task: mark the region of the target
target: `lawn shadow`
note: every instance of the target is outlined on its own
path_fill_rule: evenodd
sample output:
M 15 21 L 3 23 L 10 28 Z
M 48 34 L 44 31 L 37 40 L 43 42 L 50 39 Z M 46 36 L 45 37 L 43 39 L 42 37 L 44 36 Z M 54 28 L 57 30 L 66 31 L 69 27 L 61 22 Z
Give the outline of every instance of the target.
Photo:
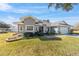
M 39 37 L 40 40 L 45 41 L 61 41 L 62 39 L 61 38 L 54 35 L 52 36 L 47 36 Z
M 32 36 L 28 37 L 24 37 L 22 38 L 28 40 L 31 39 L 35 39 L 39 37 L 37 36 Z
M 54 35 L 50 36 L 39 36 L 27 37 L 23 37 L 24 40 L 34 39 L 38 38 L 42 41 L 61 41 L 62 39 L 61 38 Z

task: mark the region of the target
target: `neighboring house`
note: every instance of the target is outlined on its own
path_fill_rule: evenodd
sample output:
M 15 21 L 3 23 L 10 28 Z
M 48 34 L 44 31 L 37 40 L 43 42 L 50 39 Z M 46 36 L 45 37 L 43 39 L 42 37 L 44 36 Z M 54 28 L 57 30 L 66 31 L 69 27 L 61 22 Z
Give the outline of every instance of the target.
M 0 28 L 0 33 L 5 32 L 7 32 L 7 28 Z
M 72 29 L 74 31 L 79 31 L 79 22 L 75 24 Z
M 72 30 L 72 33 L 77 34 L 79 34 L 79 22 L 77 23 L 73 26 L 71 30 Z
M 45 33 L 52 32 L 54 28 L 57 34 L 68 34 L 71 26 L 64 21 L 54 22 L 53 23 L 48 20 L 40 20 L 34 17 L 28 16 L 24 16 L 26 17 L 22 17 L 19 22 L 16 22 L 16 23 L 18 27 L 18 32 L 24 33 L 25 32 L 33 32 L 31 33 L 40 32 Z
M 17 32 L 17 27 L 13 25 L 11 25 L 9 29 L 10 29 L 11 32 Z

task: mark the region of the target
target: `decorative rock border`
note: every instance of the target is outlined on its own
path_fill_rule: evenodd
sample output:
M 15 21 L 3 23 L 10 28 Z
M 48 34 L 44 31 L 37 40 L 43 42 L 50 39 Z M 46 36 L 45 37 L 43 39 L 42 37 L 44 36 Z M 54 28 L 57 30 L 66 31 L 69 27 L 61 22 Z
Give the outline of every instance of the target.
M 14 33 L 16 34 L 13 34 L 13 36 L 9 38 L 6 39 L 6 42 L 16 41 L 22 39 L 23 37 L 23 35 L 18 33 Z

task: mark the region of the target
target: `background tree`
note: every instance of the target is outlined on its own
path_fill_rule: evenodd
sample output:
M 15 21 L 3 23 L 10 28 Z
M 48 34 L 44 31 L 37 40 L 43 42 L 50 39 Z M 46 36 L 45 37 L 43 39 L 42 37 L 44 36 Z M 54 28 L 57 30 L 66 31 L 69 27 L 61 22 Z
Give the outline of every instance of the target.
M 52 7 L 52 6 L 56 8 L 57 9 L 61 8 L 61 9 L 65 11 L 69 11 L 73 9 L 74 5 L 78 4 L 76 3 L 49 3 L 48 6 L 48 8 Z
M 10 28 L 10 25 L 3 22 L 0 22 L 0 28 Z

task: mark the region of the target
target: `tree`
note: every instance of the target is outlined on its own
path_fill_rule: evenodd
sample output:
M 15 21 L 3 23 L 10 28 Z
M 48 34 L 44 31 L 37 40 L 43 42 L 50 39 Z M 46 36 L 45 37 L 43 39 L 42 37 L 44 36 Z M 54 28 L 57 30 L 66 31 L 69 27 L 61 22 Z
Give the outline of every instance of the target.
M 0 22 L 0 28 L 10 28 L 10 25 L 3 22 Z
M 56 8 L 57 9 L 61 8 L 61 9 L 65 11 L 69 11 L 73 9 L 73 5 L 77 5 L 74 3 L 49 3 L 48 6 L 48 8 L 52 7 L 52 6 Z

